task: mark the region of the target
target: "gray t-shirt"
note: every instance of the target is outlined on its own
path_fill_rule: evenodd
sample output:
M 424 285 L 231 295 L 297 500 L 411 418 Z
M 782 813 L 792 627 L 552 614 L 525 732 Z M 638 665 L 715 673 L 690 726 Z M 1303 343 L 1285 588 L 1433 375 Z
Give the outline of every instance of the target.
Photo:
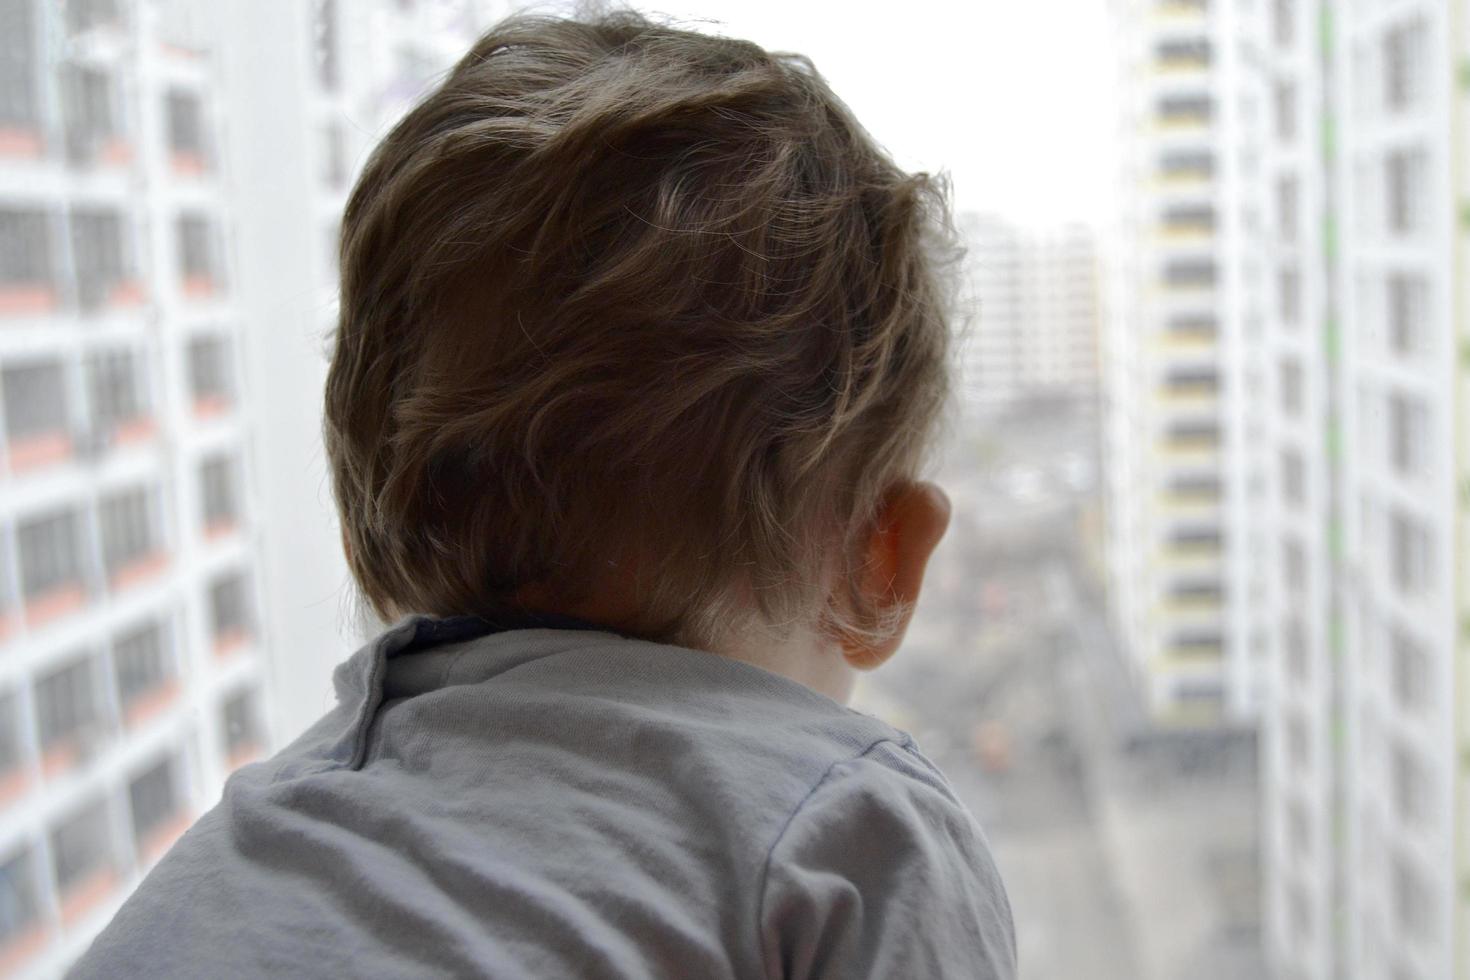
M 1016 954 L 1010 908 L 982 832 L 943 777 L 905 734 L 769 671 L 715 654 L 633 639 L 595 628 L 523 628 L 494 632 L 481 620 L 410 617 L 337 668 L 338 706 L 273 759 L 240 769 L 228 780 L 221 802 L 194 825 L 151 872 L 73 970 L 76 977 L 410 976 L 756 978 L 1013 978 Z

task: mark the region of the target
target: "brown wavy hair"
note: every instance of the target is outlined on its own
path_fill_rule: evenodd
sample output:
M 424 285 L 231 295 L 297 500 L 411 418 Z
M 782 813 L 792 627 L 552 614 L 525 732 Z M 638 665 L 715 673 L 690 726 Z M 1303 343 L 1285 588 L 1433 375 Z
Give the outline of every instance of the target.
M 325 440 L 352 573 L 378 616 L 509 612 L 519 588 L 537 582 L 578 603 L 608 574 L 632 575 L 641 617 L 624 632 L 704 649 L 741 626 L 819 623 L 828 636 L 889 637 L 904 610 L 870 602 L 854 587 L 883 490 L 918 474 L 944 429 L 951 395 L 949 320 L 956 249 L 944 178 L 903 172 L 861 127 L 806 58 L 653 22 L 632 12 L 603 10 L 573 18 L 517 16 L 495 25 L 375 149 L 350 197 L 341 228 L 341 310 L 326 387 Z

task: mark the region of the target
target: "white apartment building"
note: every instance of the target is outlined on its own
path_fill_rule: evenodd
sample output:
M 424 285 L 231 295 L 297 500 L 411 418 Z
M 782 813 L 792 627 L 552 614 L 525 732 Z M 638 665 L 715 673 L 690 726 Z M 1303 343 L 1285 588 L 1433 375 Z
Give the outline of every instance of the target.
M 213 4 L 168 0 L 0 0 L 0 976 L 55 976 L 76 956 L 181 830 L 213 803 L 228 772 L 295 734 L 330 704 L 330 669 L 354 643 L 341 603 L 346 578 L 320 446 L 321 387 L 335 303 L 335 235 L 347 189 L 373 140 L 462 52 L 495 11 L 495 3 L 340 2 Z
M 1091 229 L 1079 224 L 1027 228 L 993 215 L 964 214 L 958 223 L 966 245 L 967 304 L 972 312 L 964 359 L 965 400 L 983 417 L 994 418 L 1013 411 L 1049 405 L 1069 406 L 1090 416 L 1095 410 L 1098 394 L 1099 267 L 1095 240 Z
M 1470 186 L 1465 65 L 1470 49 L 1470 8 L 1463 0 L 1333 4 L 1275 0 L 1276 41 L 1270 76 L 1278 94 L 1274 157 L 1283 181 L 1300 174 L 1303 193 L 1278 193 L 1278 218 L 1320 231 L 1320 249 L 1281 247 L 1275 259 L 1299 272 L 1306 331 L 1282 318 L 1274 347 L 1273 431 L 1281 463 L 1276 483 L 1281 554 L 1272 696 L 1262 719 L 1266 952 L 1285 977 L 1470 978 L 1470 572 L 1466 565 L 1470 511 L 1470 404 L 1466 398 L 1470 303 L 1466 264 Z
M 1261 353 L 1265 292 L 1257 147 L 1263 114 L 1258 71 L 1253 63 L 1259 15 L 1251 6 L 1188 0 L 1114 0 L 1112 7 L 1119 75 L 1119 214 L 1114 236 L 1106 305 L 1103 460 L 1106 467 L 1111 618 L 1151 718 L 1161 728 L 1209 728 L 1249 723 L 1256 710 L 1265 642 L 1252 611 L 1264 587 L 1265 563 L 1253 514 L 1264 494 L 1260 423 Z

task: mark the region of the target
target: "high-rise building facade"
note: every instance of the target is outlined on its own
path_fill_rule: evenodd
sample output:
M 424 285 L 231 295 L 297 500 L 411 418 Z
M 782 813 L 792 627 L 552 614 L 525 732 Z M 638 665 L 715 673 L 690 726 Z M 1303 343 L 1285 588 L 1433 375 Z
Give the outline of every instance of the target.
M 1248 5 L 1182 0 L 1115 0 L 1112 7 L 1118 62 L 1119 128 L 1118 220 L 1113 234 L 1105 332 L 1105 420 L 1103 428 L 1112 622 L 1151 718 L 1159 727 L 1209 728 L 1250 723 L 1257 706 L 1264 646 L 1252 599 L 1263 591 L 1264 563 L 1252 514 L 1263 493 L 1259 399 L 1265 291 L 1257 148 L 1262 116 L 1259 73 L 1254 64 L 1258 14 Z
M 1272 694 L 1262 730 L 1267 952 L 1283 977 L 1470 978 L 1470 633 L 1470 570 L 1465 563 L 1470 476 L 1467 382 L 1466 206 L 1470 193 L 1466 156 L 1467 5 L 1462 2 L 1333 3 L 1276 1 L 1275 130 L 1270 155 L 1299 176 L 1303 193 L 1278 196 L 1278 217 L 1321 230 L 1320 246 L 1276 257 L 1298 271 L 1305 323 L 1279 323 L 1273 412 L 1279 452 L 1277 533 L 1281 552 Z
M 346 579 L 320 445 L 321 385 L 335 312 L 336 235 L 347 190 L 371 143 L 462 52 L 495 11 L 496 3 L 341 2 L 212 4 L 167 0 L 0 0 L 0 975 L 55 976 L 76 956 L 179 832 L 216 800 L 227 773 L 289 737 L 330 706 L 330 668 L 351 650 L 342 601 Z
M 968 299 L 974 314 L 967 339 L 964 369 L 967 401 L 983 416 L 997 417 L 1011 411 L 1048 406 L 1069 407 L 1091 416 L 1098 399 L 1099 266 L 1094 234 L 1087 226 L 1072 224 L 1029 228 L 992 215 L 966 214 L 958 222 L 967 250 Z

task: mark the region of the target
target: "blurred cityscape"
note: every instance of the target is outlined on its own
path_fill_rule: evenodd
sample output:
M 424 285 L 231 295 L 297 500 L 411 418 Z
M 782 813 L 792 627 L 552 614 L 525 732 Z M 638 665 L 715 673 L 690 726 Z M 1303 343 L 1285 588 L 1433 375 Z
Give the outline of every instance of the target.
M 1025 977 L 1470 980 L 1470 480 L 1470 249 L 1470 0 L 1094 0 L 1108 5 L 1116 65 L 1116 219 L 1039 224 L 999 212 L 958 216 L 968 246 L 963 417 L 937 476 L 956 504 L 903 652 L 861 684 L 854 704 L 912 731 L 984 824 L 1012 897 Z M 335 300 L 335 241 L 344 198 L 371 144 L 509 3 L 489 0 L 265 0 L 0 0 L 0 976 L 57 976 L 238 765 L 276 749 L 330 706 L 330 669 L 357 644 L 319 439 L 320 394 Z

